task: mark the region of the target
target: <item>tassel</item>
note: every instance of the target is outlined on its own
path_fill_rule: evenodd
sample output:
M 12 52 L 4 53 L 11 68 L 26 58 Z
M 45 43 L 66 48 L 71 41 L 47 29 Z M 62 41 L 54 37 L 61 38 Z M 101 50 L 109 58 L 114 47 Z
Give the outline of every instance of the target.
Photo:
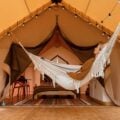
M 35 71 L 37 68 L 35 64 L 34 69 Z
M 55 89 L 55 80 L 52 80 L 53 86 Z
M 44 72 L 42 72 L 42 80 L 44 80 Z

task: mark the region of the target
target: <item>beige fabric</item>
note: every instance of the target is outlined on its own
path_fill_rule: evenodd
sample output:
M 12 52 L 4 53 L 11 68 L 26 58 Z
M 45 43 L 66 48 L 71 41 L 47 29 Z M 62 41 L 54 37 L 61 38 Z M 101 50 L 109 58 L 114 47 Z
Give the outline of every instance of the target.
M 71 72 L 67 73 L 68 75 L 74 79 L 79 80 L 84 80 L 82 79 L 86 76 L 90 69 L 94 61 L 94 58 L 91 58 L 85 62 L 80 70 L 76 72 Z
M 109 96 L 113 101 L 114 103 L 120 106 L 120 44 L 116 44 L 116 46 L 115 46 L 111 55 L 111 66 L 106 70 L 105 79 L 105 87 L 107 92 Z
M 2 66 L 2 70 L 8 74 L 10 75 L 10 68 L 7 64 L 3 63 Z

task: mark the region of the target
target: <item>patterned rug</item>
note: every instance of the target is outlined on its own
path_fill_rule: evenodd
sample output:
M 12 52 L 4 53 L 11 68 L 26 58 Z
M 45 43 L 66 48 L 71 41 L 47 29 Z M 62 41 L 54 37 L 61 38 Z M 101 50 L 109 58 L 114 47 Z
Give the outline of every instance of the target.
M 76 98 L 78 99 L 73 99 L 75 98 L 69 96 L 66 98 L 67 97 L 62 97 L 55 96 L 51 97 L 42 97 L 36 100 L 31 99 L 33 98 L 27 100 L 23 103 L 18 104 L 16 105 L 25 106 L 32 106 L 30 105 L 37 106 L 84 106 L 89 105 L 91 104 L 87 104 L 85 101 L 81 101 L 83 100 Z

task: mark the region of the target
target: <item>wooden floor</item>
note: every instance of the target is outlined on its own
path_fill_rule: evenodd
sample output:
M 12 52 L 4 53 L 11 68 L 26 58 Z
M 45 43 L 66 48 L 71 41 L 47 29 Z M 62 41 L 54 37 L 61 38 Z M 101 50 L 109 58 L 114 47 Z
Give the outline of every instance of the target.
M 81 104 L 78 104 L 78 99 L 77 102 L 77 107 L 75 103 L 73 106 L 69 105 L 64 105 L 60 104 L 53 105 L 53 104 L 49 106 L 46 104 L 50 103 L 50 100 L 48 99 L 49 102 L 47 102 L 43 105 L 41 104 L 36 105 L 32 103 L 37 103 L 33 100 L 31 99 L 29 99 L 33 101 L 29 102 L 26 102 L 18 104 L 19 103 L 17 98 L 15 97 L 12 103 L 9 103 L 9 100 L 7 101 L 9 104 L 5 106 L 2 107 L 1 105 L 0 110 L 0 120 L 120 120 L 120 108 L 115 106 L 102 106 L 99 104 L 90 99 L 89 97 L 85 96 L 81 96 L 79 99 L 79 103 Z M 85 104 L 86 102 L 91 104 L 92 105 L 86 104 Z M 57 99 L 60 101 L 58 97 Z M 30 95 L 29 97 L 31 97 Z M 40 101 L 38 102 L 40 103 Z
M 0 110 L 0 120 L 120 120 L 120 109 L 119 107 L 111 106 L 97 106 L 91 107 L 87 106 L 75 107 L 42 107 L 38 106 L 24 107 L 15 106 L 13 107 L 1 107 Z

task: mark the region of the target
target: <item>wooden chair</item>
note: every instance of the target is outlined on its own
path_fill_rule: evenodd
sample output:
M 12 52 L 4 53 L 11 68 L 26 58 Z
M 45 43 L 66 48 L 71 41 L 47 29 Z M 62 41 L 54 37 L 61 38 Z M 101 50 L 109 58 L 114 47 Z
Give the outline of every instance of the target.
M 17 89 L 17 99 L 20 100 L 21 96 L 24 100 L 24 98 L 29 96 L 30 92 L 30 85 L 26 82 L 22 82 L 17 80 L 13 83 L 12 92 L 12 100 L 13 100 L 15 89 Z

